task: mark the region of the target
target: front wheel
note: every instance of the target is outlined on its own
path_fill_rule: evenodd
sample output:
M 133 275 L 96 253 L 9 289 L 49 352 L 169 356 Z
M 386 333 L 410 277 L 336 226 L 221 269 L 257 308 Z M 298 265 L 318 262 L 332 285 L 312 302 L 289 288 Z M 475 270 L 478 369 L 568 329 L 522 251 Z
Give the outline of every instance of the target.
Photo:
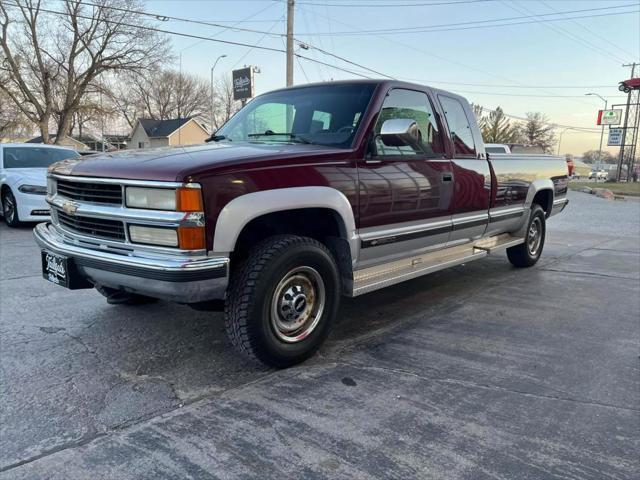
M 11 227 L 18 227 L 21 223 L 19 219 L 18 211 L 17 207 L 17 203 L 13 194 L 10 190 L 6 190 L 2 195 L 2 200 L 3 214 L 6 224 Z
M 234 270 L 231 277 L 226 306 L 225 327 L 231 342 L 237 350 L 253 360 L 269 366 L 284 368 L 304 361 L 316 352 L 329 333 L 338 309 L 340 293 L 340 276 L 334 258 L 324 245 L 311 238 L 289 235 L 280 235 L 269 238 L 256 246 L 245 261 Z
M 545 212 L 538 204 L 533 204 L 525 234 L 525 241 L 521 244 L 507 249 L 507 255 L 510 262 L 517 268 L 523 268 L 533 266 L 538 260 L 542 252 L 544 245 L 546 233 Z

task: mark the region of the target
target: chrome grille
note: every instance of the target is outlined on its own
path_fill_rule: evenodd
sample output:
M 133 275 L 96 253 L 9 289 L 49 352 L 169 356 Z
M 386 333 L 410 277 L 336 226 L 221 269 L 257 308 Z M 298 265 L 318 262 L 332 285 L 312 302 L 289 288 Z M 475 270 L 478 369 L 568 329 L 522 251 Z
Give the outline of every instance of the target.
M 99 183 L 81 182 L 57 179 L 57 194 L 73 200 L 107 204 L 122 204 L 122 186 L 115 184 L 105 184 Z
M 125 241 L 125 231 L 123 223 L 120 221 L 96 218 L 70 215 L 61 210 L 57 210 L 56 214 L 59 224 L 64 228 L 85 235 L 101 238 L 121 241 Z

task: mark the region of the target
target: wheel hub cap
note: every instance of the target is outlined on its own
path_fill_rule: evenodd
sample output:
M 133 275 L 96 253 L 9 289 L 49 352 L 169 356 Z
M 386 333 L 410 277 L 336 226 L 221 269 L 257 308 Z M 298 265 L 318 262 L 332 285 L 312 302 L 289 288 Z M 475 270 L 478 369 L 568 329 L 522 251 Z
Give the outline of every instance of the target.
M 542 226 L 541 222 L 539 218 L 535 218 L 530 225 L 527 237 L 527 244 L 530 255 L 535 256 L 537 253 L 541 243 L 542 234 Z
M 276 335 L 279 339 L 288 343 L 293 343 L 303 340 L 313 331 L 319 322 L 324 309 L 325 299 L 325 287 L 321 276 L 314 268 L 304 266 L 296 268 L 288 272 L 280 281 L 274 291 L 271 304 L 271 325 Z

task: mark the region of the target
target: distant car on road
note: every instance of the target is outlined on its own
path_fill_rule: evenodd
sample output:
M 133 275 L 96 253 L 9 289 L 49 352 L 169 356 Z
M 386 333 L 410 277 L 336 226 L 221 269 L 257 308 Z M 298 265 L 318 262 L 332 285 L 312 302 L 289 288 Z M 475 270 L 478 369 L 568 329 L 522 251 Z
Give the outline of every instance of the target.
M 49 220 L 49 207 L 46 201 L 46 181 L 47 169 L 51 164 L 61 160 L 78 157 L 78 153 L 71 148 L 39 144 L 0 144 L 0 203 L 5 221 L 9 227 L 17 227 L 22 222 L 33 222 Z
M 608 179 L 608 171 L 601 169 L 599 170 L 594 170 L 589 173 L 589 179 L 604 180 Z

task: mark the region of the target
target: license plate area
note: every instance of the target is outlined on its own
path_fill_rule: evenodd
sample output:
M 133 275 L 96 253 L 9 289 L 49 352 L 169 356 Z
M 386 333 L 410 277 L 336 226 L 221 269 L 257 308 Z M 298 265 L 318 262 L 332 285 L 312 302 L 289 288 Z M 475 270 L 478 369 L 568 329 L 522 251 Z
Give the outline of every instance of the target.
M 93 286 L 87 279 L 76 270 L 72 258 L 45 250 L 41 251 L 42 265 L 42 273 L 44 278 L 54 284 L 73 290 L 77 289 L 92 288 Z

